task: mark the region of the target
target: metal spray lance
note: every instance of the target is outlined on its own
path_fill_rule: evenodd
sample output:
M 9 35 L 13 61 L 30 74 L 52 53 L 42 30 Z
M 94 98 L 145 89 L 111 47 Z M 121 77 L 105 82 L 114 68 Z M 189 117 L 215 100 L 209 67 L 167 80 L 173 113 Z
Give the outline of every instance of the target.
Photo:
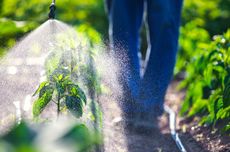
M 52 0 L 52 2 L 49 8 L 50 10 L 50 11 L 48 15 L 49 19 L 54 19 L 55 17 L 55 12 L 56 8 L 55 4 L 55 0 Z

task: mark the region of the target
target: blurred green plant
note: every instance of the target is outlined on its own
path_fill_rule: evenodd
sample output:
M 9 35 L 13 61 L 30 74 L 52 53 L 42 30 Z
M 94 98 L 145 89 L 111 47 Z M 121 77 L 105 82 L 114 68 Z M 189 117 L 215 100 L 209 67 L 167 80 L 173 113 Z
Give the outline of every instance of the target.
M 38 151 L 37 147 L 33 146 L 34 141 L 37 134 L 34 130 L 29 127 L 25 122 L 22 122 L 18 125 L 16 125 L 11 129 L 12 130 L 0 138 L 0 150 L 3 152 L 38 152 Z
M 31 31 L 37 27 L 48 19 L 49 6 L 52 1 L 42 0 L 22 0 L 24 1 L 16 0 L 0 0 L 0 57 L 4 55 L 10 47 L 12 47 L 15 43 L 15 41 L 19 40 L 22 36 Z M 60 1 L 56 1 L 57 9 L 57 18 L 76 27 L 81 26 L 80 31 L 86 33 L 92 41 L 99 38 L 97 36 L 99 32 L 103 35 L 106 35 L 108 26 L 107 24 L 106 15 L 104 11 L 103 0 L 96 0 L 76 1 L 62 0 Z M 88 28 L 82 28 L 83 26 Z
M 0 148 L 1 152 L 40 152 L 45 150 L 41 148 L 43 148 L 47 146 L 47 145 L 43 145 L 43 147 L 39 146 L 39 141 L 44 141 L 48 142 L 48 145 L 53 144 L 55 149 L 55 145 L 57 148 L 56 150 L 61 148 L 68 152 L 72 151 L 81 152 L 91 151 L 95 148 L 94 147 L 101 144 L 101 137 L 91 131 L 86 125 L 81 123 L 77 124 L 76 123 L 72 125 L 66 130 L 60 132 L 56 131 L 59 136 L 52 141 L 47 140 L 45 136 L 40 136 L 45 133 L 49 136 L 53 136 L 52 133 L 46 132 L 45 131 L 47 126 L 42 124 L 38 125 L 36 124 L 30 125 L 23 121 L 21 123 L 14 126 L 9 132 L 4 135 L 0 137 Z
M 222 33 L 227 30 L 230 26 L 230 1 L 228 0 L 185 0 L 184 2 L 184 6 L 182 14 L 182 24 L 183 26 L 187 24 L 188 22 L 192 21 L 196 21 L 197 26 L 198 26 L 205 29 L 210 35 L 211 36 Z
M 89 25 L 102 33 L 106 32 L 105 30 L 106 22 L 106 18 L 104 10 L 103 1 L 104 0 L 93 0 L 77 1 L 63 0 L 57 1 L 59 0 L 56 1 L 57 11 L 57 18 L 65 22 L 70 23 L 74 25 L 85 24 L 89 24 Z M 8 18 L 12 20 L 21 21 L 34 21 L 40 23 L 44 22 L 48 17 L 49 7 L 51 1 L 43 0 L 22 0 L 24 1 L 16 0 L 2 0 L 1 10 L 0 15 L 0 17 Z M 99 23 L 100 21 L 100 24 L 96 24 Z
M 4 55 L 9 47 L 11 47 L 15 44 L 15 40 L 20 38 L 21 37 L 26 33 L 30 31 L 36 27 L 38 25 L 34 22 L 30 22 L 18 21 L 13 21 L 5 18 L 1 18 L 3 19 L 0 19 L 0 53 L 0 57 Z
M 185 100 L 181 109 L 181 114 L 184 115 L 185 114 L 190 117 L 196 115 L 202 115 L 201 124 L 212 124 L 213 128 L 217 122 L 221 122 L 225 125 L 224 129 L 225 131 L 229 130 L 230 114 L 230 29 L 225 34 L 221 35 L 215 36 L 213 41 L 209 43 L 203 43 L 195 50 L 194 56 L 191 61 L 191 62 L 187 64 L 186 69 L 187 74 L 186 78 L 182 81 L 179 87 L 182 88 L 187 88 Z
M 201 48 L 210 43 L 210 37 L 208 31 L 207 31 L 204 29 L 197 26 L 196 21 L 192 21 L 190 22 L 189 22 L 180 29 L 180 35 L 179 44 L 180 44 L 178 52 L 177 62 L 174 70 L 174 74 L 177 75 L 181 73 L 182 72 L 184 72 L 188 64 L 193 60 L 196 55 L 200 53 L 199 48 Z
M 230 1 L 222 0 L 185 0 L 182 13 L 182 25 L 180 31 L 179 48 L 177 60 L 174 73 L 176 77 L 177 76 L 184 73 L 187 65 L 193 60 L 194 56 L 196 56 L 200 49 L 204 45 L 206 45 L 211 42 L 209 38 L 215 35 L 220 34 L 227 30 L 230 26 Z
M 88 129 L 86 125 L 82 124 L 81 124 L 74 126 L 67 131 L 59 140 L 61 142 L 63 142 L 67 144 L 68 145 L 73 146 L 73 144 L 77 152 L 86 152 L 93 148 L 93 146 L 102 144 L 101 143 L 101 139 L 100 135 L 96 134 L 92 134 L 89 129 Z

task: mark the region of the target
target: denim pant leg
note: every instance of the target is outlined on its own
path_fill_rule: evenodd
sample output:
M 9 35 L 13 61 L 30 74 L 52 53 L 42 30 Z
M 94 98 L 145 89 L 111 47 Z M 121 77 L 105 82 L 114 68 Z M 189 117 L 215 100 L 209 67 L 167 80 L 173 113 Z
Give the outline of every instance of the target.
M 137 98 L 139 94 L 140 72 L 140 68 L 138 55 L 139 47 L 139 31 L 142 23 L 144 0 L 113 0 L 111 6 L 109 13 L 110 31 L 109 29 L 110 36 L 110 40 L 112 47 L 113 51 L 114 51 L 116 56 L 120 58 L 124 58 L 121 64 L 125 65 L 121 70 L 121 75 L 120 80 L 123 86 L 125 94 L 124 97 L 127 98 Z
M 149 31 L 150 43 L 150 49 L 149 55 L 147 58 L 147 65 L 141 84 L 140 94 L 139 101 L 143 107 L 144 110 L 149 111 L 152 106 L 163 107 L 164 97 L 169 83 L 173 74 L 173 72 L 177 50 L 180 19 L 181 8 L 182 4 L 182 0 L 147 0 L 147 19 Z

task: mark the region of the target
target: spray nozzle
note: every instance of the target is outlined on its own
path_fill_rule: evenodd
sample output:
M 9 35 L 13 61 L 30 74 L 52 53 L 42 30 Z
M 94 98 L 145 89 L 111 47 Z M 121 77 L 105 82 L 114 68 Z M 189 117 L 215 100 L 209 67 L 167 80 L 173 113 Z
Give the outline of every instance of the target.
M 51 3 L 50 8 L 49 6 L 50 10 L 48 17 L 49 15 L 49 19 L 54 19 L 55 17 L 55 12 L 56 8 L 55 3 Z

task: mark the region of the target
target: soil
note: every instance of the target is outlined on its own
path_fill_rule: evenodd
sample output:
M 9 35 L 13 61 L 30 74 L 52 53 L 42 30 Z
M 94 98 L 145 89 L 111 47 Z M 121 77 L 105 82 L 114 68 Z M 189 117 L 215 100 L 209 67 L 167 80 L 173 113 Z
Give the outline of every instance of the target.
M 142 130 L 138 130 L 130 131 L 134 128 L 127 127 L 122 123 L 124 118 L 122 118 L 122 112 L 119 106 L 116 101 L 109 100 L 109 96 L 104 95 L 101 99 L 101 103 L 104 115 L 104 150 L 107 152 L 163 152 L 178 152 L 179 150 L 173 140 L 170 133 L 167 114 L 163 114 L 157 121 L 152 123 L 156 123 L 156 127 L 149 133 Z M 171 88 L 169 91 L 173 89 Z
M 189 119 L 181 120 L 180 125 L 181 127 L 179 131 L 181 136 L 181 138 L 184 142 L 185 145 L 188 145 L 187 148 L 190 152 L 191 151 L 195 148 L 192 143 L 194 143 L 200 148 L 196 150 L 198 151 L 211 152 L 229 152 L 230 150 L 230 140 L 229 136 L 220 134 L 220 131 L 214 130 L 209 127 L 205 126 L 199 126 L 198 123 L 199 118 L 192 118 L 194 119 Z
M 213 129 L 209 126 L 200 126 L 199 123 L 200 118 L 199 117 L 187 118 L 183 118 L 178 115 L 177 116 L 178 127 L 178 132 L 182 141 L 185 146 L 187 151 L 194 152 L 230 152 L 230 137 L 226 135 L 224 135 L 220 132 L 221 124 L 214 129 Z M 179 112 L 185 93 L 185 91 L 177 91 L 176 89 L 172 89 L 172 88 L 176 88 L 179 82 L 175 81 L 170 85 L 168 93 L 166 97 L 166 104 L 167 104 L 173 108 L 176 113 L 180 113 Z M 174 98 L 169 96 L 174 96 L 175 100 L 171 100 Z
M 102 104 L 104 119 L 104 150 L 107 152 L 162 152 L 178 152 L 178 150 L 172 138 L 171 137 L 170 132 L 168 128 L 167 117 L 166 115 L 163 115 L 161 119 L 158 120 L 158 127 L 149 134 L 141 133 L 136 132 L 138 131 L 129 131 L 132 129 L 129 127 L 125 128 L 125 124 L 122 124 L 122 112 L 116 102 L 109 101 L 107 100 L 102 100 L 105 102 Z M 103 97 L 104 99 L 108 99 L 109 98 Z
M 104 151 L 109 152 L 174 152 L 178 152 L 179 150 L 176 145 L 170 134 L 167 114 L 163 114 L 157 121 L 152 123 L 157 123 L 157 127 L 150 132 L 152 133 L 141 133 L 138 131 L 129 131 L 133 129 L 129 127 L 127 128 L 123 123 L 122 112 L 117 103 L 112 101 L 114 99 L 108 100 L 111 98 L 105 95 L 101 97 L 101 103 L 104 116 Z M 191 119 L 185 118 L 183 119 L 177 115 L 177 130 L 181 139 L 183 144 L 188 152 L 226 152 L 230 151 L 230 138 L 227 136 L 221 135 L 218 131 L 214 132 L 210 127 L 198 126 L 198 118 Z M 185 93 L 184 91 L 178 91 L 176 88 L 178 81 L 173 81 L 169 87 L 166 97 L 165 104 L 169 106 L 178 114 L 184 97 Z

